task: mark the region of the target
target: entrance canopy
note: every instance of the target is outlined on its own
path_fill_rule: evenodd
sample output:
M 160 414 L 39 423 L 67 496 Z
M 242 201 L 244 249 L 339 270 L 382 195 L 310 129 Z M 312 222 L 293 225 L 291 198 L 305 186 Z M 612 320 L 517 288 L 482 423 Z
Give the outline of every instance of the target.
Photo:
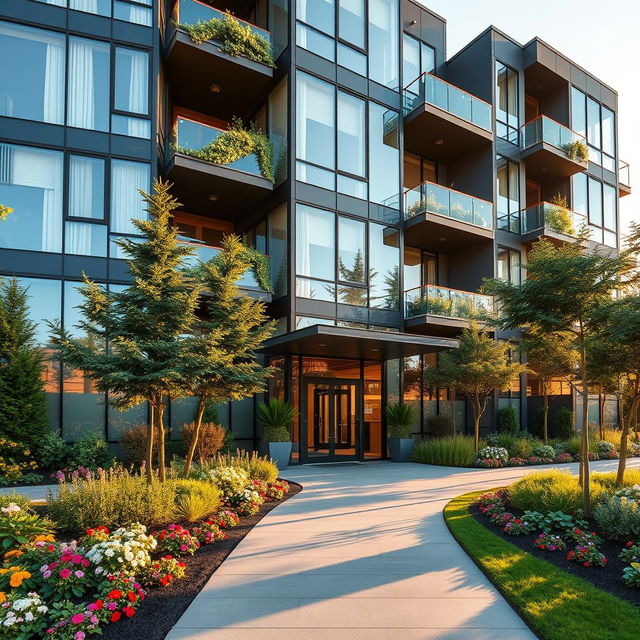
M 335 356 L 347 358 L 374 360 L 385 360 L 435 352 L 458 347 L 458 341 L 454 339 L 392 332 L 321 325 L 314 325 L 279 336 L 271 338 L 265 342 L 260 352 L 267 354 L 281 355 L 286 354 L 300 354 L 312 356 Z

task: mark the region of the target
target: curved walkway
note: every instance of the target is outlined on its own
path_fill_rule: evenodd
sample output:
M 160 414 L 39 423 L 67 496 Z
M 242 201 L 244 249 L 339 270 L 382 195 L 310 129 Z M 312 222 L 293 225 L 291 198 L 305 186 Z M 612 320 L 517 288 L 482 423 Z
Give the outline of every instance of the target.
M 392 640 L 535 640 L 534 635 L 453 539 L 443 520 L 442 509 L 451 498 L 466 492 L 506 484 L 530 472 L 531 468 L 480 470 L 382 462 L 290 468 L 282 475 L 305 486 L 303 491 L 269 513 L 236 548 L 205 586 L 167 637 L 172 640 Z M 614 470 L 618 461 L 594 463 L 594 470 Z M 560 465 L 576 472 L 578 465 Z

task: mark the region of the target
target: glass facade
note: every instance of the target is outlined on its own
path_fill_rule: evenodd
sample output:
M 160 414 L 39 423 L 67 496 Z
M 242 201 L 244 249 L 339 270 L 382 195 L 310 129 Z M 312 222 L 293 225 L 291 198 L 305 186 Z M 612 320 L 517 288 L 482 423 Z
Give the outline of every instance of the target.
M 589 231 L 591 240 L 613 247 L 617 247 L 617 230 L 618 220 L 617 203 L 618 199 L 616 187 L 598 180 L 584 173 L 574 174 L 571 179 L 572 191 L 572 207 L 574 211 L 588 218 Z
M 518 75 L 516 71 L 496 60 L 495 74 L 496 76 L 496 89 L 495 94 L 496 112 L 496 135 L 517 145 L 518 142 L 519 116 L 518 83 Z

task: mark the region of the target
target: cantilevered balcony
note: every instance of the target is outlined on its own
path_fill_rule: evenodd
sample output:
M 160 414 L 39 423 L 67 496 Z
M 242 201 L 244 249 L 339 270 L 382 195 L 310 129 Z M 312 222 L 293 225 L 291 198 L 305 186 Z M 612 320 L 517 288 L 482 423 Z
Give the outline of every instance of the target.
M 205 215 L 209 213 L 221 219 L 232 220 L 241 213 L 245 212 L 271 192 L 273 188 L 273 183 L 262 174 L 257 155 L 251 153 L 231 163 L 222 165 L 209 161 L 211 146 L 219 137 L 225 134 L 225 130 L 184 117 L 178 116 L 174 126 L 175 140 L 168 151 L 165 173 L 170 181 L 174 183 L 176 195 L 186 210 Z
M 180 238 L 180 244 L 191 247 L 194 251 L 194 255 L 186 257 L 183 261 L 183 265 L 187 267 L 196 267 L 202 262 L 207 262 L 219 254 L 221 248 L 208 245 L 203 242 L 189 238 Z M 246 293 L 254 295 L 263 299 L 267 298 L 270 299 L 270 294 L 262 289 L 256 279 L 253 271 L 250 270 L 245 273 L 243 277 L 237 281 L 237 285 Z
M 405 329 L 410 332 L 450 337 L 455 335 L 468 325 L 470 320 L 474 318 L 481 322 L 493 315 L 493 297 L 434 285 L 424 285 L 405 292 L 404 308 L 405 318 Z
M 176 0 L 172 18 L 167 28 L 166 56 L 172 91 L 181 103 L 197 111 L 217 113 L 228 119 L 234 114 L 242 113 L 256 101 L 273 77 L 273 68 L 268 60 L 253 59 L 249 54 L 232 55 L 224 50 L 224 43 L 214 40 L 201 41 L 188 32 L 190 28 L 214 20 L 229 19 L 228 15 L 199 0 Z M 271 34 L 266 30 L 239 19 L 232 18 L 264 40 L 268 51 L 271 41 Z
M 562 206 L 547 202 L 542 202 L 530 206 L 522 210 L 515 216 L 500 216 L 497 222 L 498 228 L 507 230 L 522 235 L 522 242 L 530 242 L 542 237 L 546 238 L 557 244 L 571 241 L 577 237 L 581 231 L 587 224 L 587 219 L 585 215 L 568 209 Z
M 405 227 L 405 239 L 408 244 L 429 250 L 441 252 L 453 252 L 473 243 L 492 239 L 494 234 L 493 206 L 491 202 L 430 182 L 426 182 L 404 192 L 403 200 Z
M 619 197 L 623 197 L 631 193 L 631 189 L 629 164 L 620 160 L 618 162 L 618 185 Z
M 432 158 L 436 158 L 445 162 L 470 153 L 482 146 L 490 143 L 493 138 L 491 105 L 477 97 L 429 73 L 424 73 L 405 88 L 403 94 L 403 108 L 405 124 L 405 149 Z
M 520 132 L 520 142 L 523 158 L 526 164 L 527 178 L 540 182 L 556 182 L 585 170 L 588 165 L 588 160 L 580 157 L 580 153 L 587 150 L 586 141 L 584 137 L 565 126 L 546 116 L 540 116 L 523 125 Z

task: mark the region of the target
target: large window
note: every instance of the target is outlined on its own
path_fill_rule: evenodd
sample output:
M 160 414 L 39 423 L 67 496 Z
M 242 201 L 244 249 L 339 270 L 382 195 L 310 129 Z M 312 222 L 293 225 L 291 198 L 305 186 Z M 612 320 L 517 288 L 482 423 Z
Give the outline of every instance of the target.
M 105 169 L 105 159 L 76 155 L 71 155 L 69 159 L 68 188 L 68 207 L 67 216 L 74 217 L 104 220 L 105 215 L 104 189 Z
M 435 53 L 434 49 L 423 42 L 405 33 L 403 36 L 403 86 L 406 87 L 423 73 L 431 73 L 435 67 Z
M 572 86 L 571 93 L 571 125 L 573 130 L 586 137 L 589 149 L 589 160 L 611 172 L 615 172 L 615 115 L 613 111 L 576 88 Z
M 399 33 L 400 33 L 398 0 L 369 0 L 369 78 L 396 91 L 399 87 Z
M 518 286 L 521 282 L 522 275 L 521 256 L 519 251 L 509 249 L 502 247 L 498 247 L 497 260 L 497 278 Z
M 65 49 L 65 37 L 61 34 L 7 22 L 0 22 L 0 69 L 0 115 L 58 124 L 64 123 Z
M 365 47 L 365 0 L 338 0 L 339 10 L 338 16 L 339 30 L 339 38 L 364 50 Z
M 576 211 L 588 216 L 590 236 L 591 240 L 613 247 L 617 247 L 617 192 L 615 187 L 599 181 L 581 173 L 572 176 L 572 208 Z
M 51 252 L 62 252 L 63 190 L 63 154 L 59 152 L 7 144 L 0 144 L 0 202 L 14 208 L 14 213 L 0 225 L 0 246 L 6 248 Z
M 112 15 L 116 19 L 150 27 L 152 24 L 152 10 L 153 0 L 37 0 L 41 2 L 78 11 L 109 17 Z
M 369 164 L 370 192 L 369 197 L 371 201 L 393 209 L 399 209 L 400 203 L 400 157 L 397 124 L 393 126 L 399 117 L 398 112 L 369 101 Z M 397 221 L 397 215 L 386 213 L 389 222 Z
M 150 133 L 150 120 L 137 117 L 128 114 L 149 115 L 149 58 L 148 53 L 139 50 L 117 47 L 115 51 L 115 64 L 114 111 L 118 113 L 112 114 L 112 132 L 135 137 L 149 138 Z
M 338 250 L 338 279 L 345 282 L 363 284 L 367 282 L 366 266 L 367 262 L 366 241 L 366 227 L 365 222 L 341 216 L 338 219 L 338 235 L 339 239 Z
M 148 192 L 150 180 L 150 168 L 149 164 L 114 159 L 111 163 L 111 232 L 126 234 L 137 234 L 137 230 L 131 221 L 132 218 L 145 219 L 146 215 L 144 202 L 137 190 L 143 190 Z
M 335 34 L 335 15 L 334 0 L 296 0 L 297 10 L 296 15 L 297 19 L 331 36 Z
M 304 205 L 298 204 L 296 212 L 296 271 L 297 275 L 326 280 L 335 280 L 335 215 L 329 212 Z
M 371 307 L 394 310 L 398 310 L 400 298 L 399 265 L 400 260 L 399 239 L 399 234 L 397 229 L 369 222 L 369 303 Z
M 365 123 L 365 102 L 355 96 L 339 91 L 338 96 L 338 169 L 347 173 L 362 177 L 366 176 L 366 162 L 365 158 L 366 148 Z
M 518 89 L 518 77 L 516 71 L 500 62 L 496 62 L 496 132 L 498 136 L 515 144 L 518 143 L 519 112 Z
M 268 128 L 269 138 L 273 146 L 275 173 L 275 183 L 279 184 L 287 178 L 288 166 L 287 167 L 288 125 L 288 92 L 287 88 L 288 82 L 286 77 L 279 84 L 269 95 L 268 104 Z
M 497 194 L 498 228 L 508 230 L 516 233 L 520 233 L 520 227 L 519 212 L 520 208 L 519 197 L 519 167 L 517 163 L 510 161 L 505 158 L 498 156 L 497 161 Z

